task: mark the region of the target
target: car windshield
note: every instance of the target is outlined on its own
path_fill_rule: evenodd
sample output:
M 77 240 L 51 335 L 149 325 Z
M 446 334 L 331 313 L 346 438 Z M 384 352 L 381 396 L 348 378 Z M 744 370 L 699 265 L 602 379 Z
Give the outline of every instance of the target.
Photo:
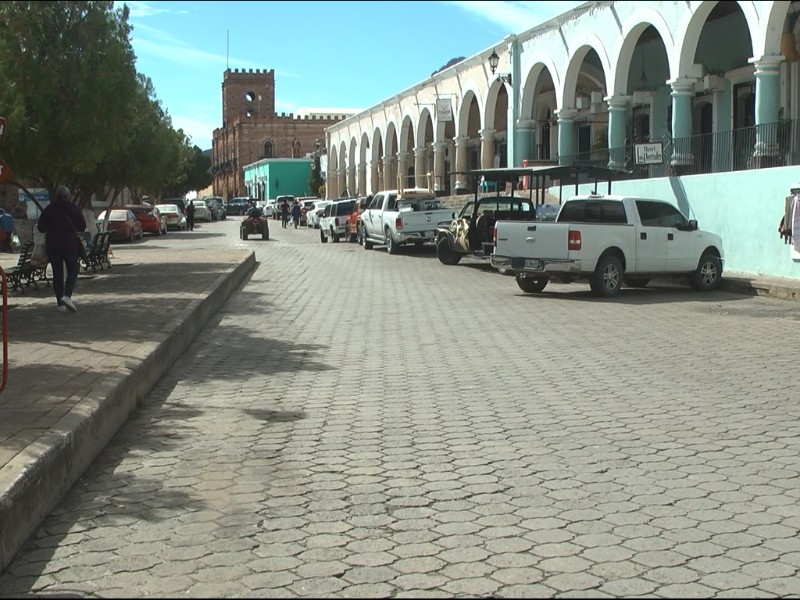
M 177 213 L 178 209 L 177 205 L 159 205 L 158 207 L 161 212 Z

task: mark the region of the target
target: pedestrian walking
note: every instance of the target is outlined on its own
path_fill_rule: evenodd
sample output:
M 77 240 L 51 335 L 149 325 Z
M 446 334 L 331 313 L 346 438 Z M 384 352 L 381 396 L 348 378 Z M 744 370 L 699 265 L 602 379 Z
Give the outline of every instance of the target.
M 193 231 L 194 223 L 195 211 L 195 207 L 192 199 L 187 207 L 186 211 L 186 215 L 187 225 L 189 231 Z
M 302 212 L 302 208 L 299 200 L 296 199 L 291 209 L 292 221 L 295 229 L 297 229 L 299 224 Z
M 70 190 L 64 185 L 57 187 L 54 200 L 42 211 L 37 223 L 38 231 L 46 234 L 45 243 L 46 253 L 52 269 L 53 288 L 57 302 L 58 309 L 63 312 L 76 312 L 76 305 L 72 299 L 72 295 L 77 282 L 79 270 L 79 232 L 86 230 L 86 224 L 82 211 L 70 198 Z
M 280 207 L 281 211 L 282 224 L 282 228 L 287 228 L 287 226 L 290 214 L 290 208 L 287 199 L 284 199 Z
M 12 241 L 12 237 L 16 235 L 15 223 L 12 215 L 6 212 L 4 209 L 0 208 L 0 250 L 7 252 L 13 252 Z

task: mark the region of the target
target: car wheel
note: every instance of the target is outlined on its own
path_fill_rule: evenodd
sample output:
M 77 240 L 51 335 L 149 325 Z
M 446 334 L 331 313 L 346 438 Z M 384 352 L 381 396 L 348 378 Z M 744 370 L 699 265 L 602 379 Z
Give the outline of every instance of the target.
M 721 284 L 722 266 L 719 256 L 711 252 L 707 252 L 702 255 L 697 268 L 688 278 L 690 284 L 693 289 L 704 292 L 716 290 Z
M 394 240 L 390 230 L 387 228 L 385 231 L 385 244 L 387 248 L 387 252 L 390 254 L 397 254 L 399 250 L 399 246 Z
M 366 231 L 364 226 L 362 224 L 362 235 L 363 245 L 365 250 L 369 250 L 373 248 L 373 242 L 370 241 L 367 236 Z
M 338 243 L 340 240 L 340 236 L 333 231 L 333 229 L 331 229 L 331 237 L 334 243 Z
M 644 277 L 627 277 L 627 276 L 623 278 L 623 283 L 629 287 L 642 288 L 646 287 L 649 283 L 651 279 Z
M 624 274 L 621 261 L 617 255 L 612 254 L 608 254 L 603 256 L 599 259 L 594 272 L 590 279 L 590 287 L 595 294 L 602 297 L 611 297 L 618 294 L 622 286 Z
M 448 240 L 446 236 L 441 236 L 437 242 L 436 246 L 437 250 L 437 256 L 441 263 L 447 265 L 455 265 L 459 263 L 462 257 L 461 253 L 456 252 L 451 249 Z
M 519 274 L 516 278 L 517 284 L 521 290 L 527 293 L 538 293 L 543 291 L 548 282 L 548 277 L 532 277 Z
M 326 243 L 327 243 L 327 238 L 325 237 L 324 230 L 320 229 L 320 240 L 323 244 Z

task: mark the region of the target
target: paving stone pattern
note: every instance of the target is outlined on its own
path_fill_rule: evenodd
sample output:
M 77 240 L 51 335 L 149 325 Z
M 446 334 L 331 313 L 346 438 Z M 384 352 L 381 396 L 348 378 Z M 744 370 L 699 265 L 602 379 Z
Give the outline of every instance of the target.
M 800 593 L 800 456 L 797 355 L 786 336 L 800 323 L 800 304 L 721 292 L 702 295 L 680 285 L 627 291 L 611 301 L 592 297 L 586 285 L 552 286 L 541 296 L 521 294 L 513 281 L 469 260 L 453 268 L 440 265 L 431 249 L 405 250 L 398 256 L 345 243 L 321 245 L 317 231 L 274 229 L 271 241 L 237 242 L 235 219 L 218 225 L 233 244 L 256 249 L 259 268 L 158 385 L 0 578 L 0 594 L 226 597 L 780 597 Z

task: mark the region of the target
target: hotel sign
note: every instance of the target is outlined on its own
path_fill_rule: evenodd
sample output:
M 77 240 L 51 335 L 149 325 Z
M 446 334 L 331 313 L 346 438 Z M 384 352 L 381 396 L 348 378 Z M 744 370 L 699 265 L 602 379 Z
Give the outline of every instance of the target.
M 663 164 L 663 146 L 662 142 L 652 142 L 654 143 L 639 144 L 635 144 L 635 165 L 644 165 Z

